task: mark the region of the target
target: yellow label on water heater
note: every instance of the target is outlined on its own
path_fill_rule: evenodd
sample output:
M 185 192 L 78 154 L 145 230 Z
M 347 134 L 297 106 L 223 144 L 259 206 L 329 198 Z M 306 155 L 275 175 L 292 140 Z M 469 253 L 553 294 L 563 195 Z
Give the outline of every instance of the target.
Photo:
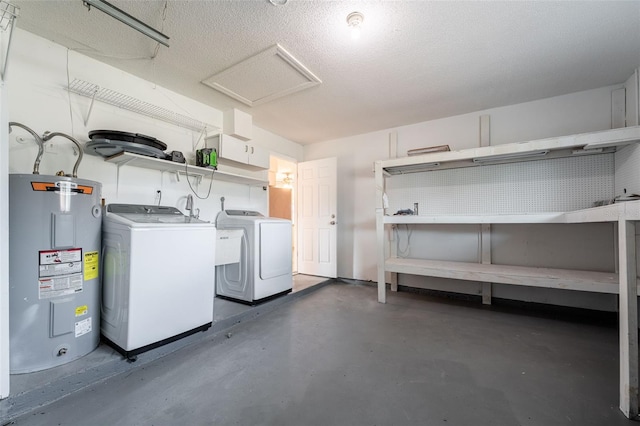
M 92 252 L 88 252 L 84 254 L 84 280 L 86 281 L 98 278 L 99 274 L 99 269 L 98 271 L 99 263 L 99 254 L 97 250 Z
M 84 305 L 76 307 L 75 311 L 75 315 L 76 317 L 80 316 L 85 315 L 88 313 L 88 307 L 87 305 Z

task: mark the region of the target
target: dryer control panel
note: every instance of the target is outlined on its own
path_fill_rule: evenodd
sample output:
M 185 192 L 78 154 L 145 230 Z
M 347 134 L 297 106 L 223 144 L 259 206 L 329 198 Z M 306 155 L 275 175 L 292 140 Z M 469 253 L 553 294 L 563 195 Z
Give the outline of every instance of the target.
M 225 210 L 225 213 L 230 216 L 249 216 L 264 217 L 262 214 L 256 211 L 238 210 Z

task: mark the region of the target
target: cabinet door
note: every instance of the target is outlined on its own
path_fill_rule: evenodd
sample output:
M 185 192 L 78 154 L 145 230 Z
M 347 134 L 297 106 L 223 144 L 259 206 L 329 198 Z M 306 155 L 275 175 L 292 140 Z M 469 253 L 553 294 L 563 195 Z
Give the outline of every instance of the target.
M 253 166 L 262 168 L 269 169 L 270 165 L 270 152 L 267 150 L 261 147 L 253 145 L 249 145 L 249 154 L 248 163 Z
M 234 161 L 246 164 L 248 163 L 249 151 L 249 145 L 246 143 L 232 136 L 223 134 L 221 136 L 219 153 L 218 154 L 220 158 Z

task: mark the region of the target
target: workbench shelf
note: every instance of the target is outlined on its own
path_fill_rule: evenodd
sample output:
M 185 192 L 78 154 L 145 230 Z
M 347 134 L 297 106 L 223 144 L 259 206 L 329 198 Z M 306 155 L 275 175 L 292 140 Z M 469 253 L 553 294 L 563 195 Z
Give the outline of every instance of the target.
M 385 260 L 384 271 L 391 272 L 463 280 L 559 289 L 618 294 L 618 275 L 613 273 L 517 266 L 432 260 L 410 258 L 390 257 Z M 627 220 L 640 220 L 640 201 L 631 201 L 572 212 L 511 215 L 483 215 L 387 216 L 383 218 L 385 225 L 409 224 L 416 225 L 445 224 L 552 224 L 587 223 L 617 221 L 623 218 Z
M 396 273 L 477 282 L 482 283 L 483 303 L 490 303 L 492 283 L 619 295 L 620 347 L 620 408 L 630 419 L 638 416 L 638 327 L 637 296 L 639 291 L 636 263 L 636 222 L 640 220 L 640 201 L 628 201 L 590 208 L 579 208 L 568 211 L 538 211 L 533 208 L 532 213 L 522 213 L 511 205 L 497 203 L 484 211 L 475 211 L 476 204 L 465 201 L 445 204 L 454 210 L 461 205 L 459 214 L 448 214 L 450 209 L 441 207 L 454 193 L 474 194 L 476 188 L 485 190 L 489 178 L 480 182 L 466 178 L 456 179 L 462 171 L 450 170 L 491 165 L 496 165 L 541 173 L 548 167 L 561 171 L 560 175 L 567 176 L 572 172 L 562 168 L 569 162 L 575 163 L 579 158 L 594 159 L 612 164 L 617 150 L 640 142 L 640 126 L 634 126 L 603 131 L 508 144 L 382 160 L 375 162 L 378 301 L 386 303 L 386 276 L 391 272 L 391 290 L 397 290 Z M 587 223 L 611 223 L 617 248 L 613 254 L 617 262 L 614 272 L 605 272 L 494 264 L 491 258 L 491 241 L 492 225 L 515 224 L 550 224 L 582 224 Z M 479 249 L 479 262 L 464 262 L 405 257 L 397 255 L 395 247 L 390 245 L 391 229 L 401 226 L 428 228 L 435 225 L 466 225 L 478 225 Z M 440 214 L 430 214 L 421 208 L 422 215 L 386 215 L 388 204 L 386 180 L 411 173 L 440 173 L 447 173 L 446 178 L 433 178 L 427 192 L 424 177 L 402 181 L 400 195 L 404 206 L 408 201 L 406 188 L 413 188 L 422 201 Z M 613 177 L 602 185 L 609 194 L 616 178 L 637 185 L 637 167 L 627 165 L 619 178 L 615 164 L 611 166 Z M 601 179 L 601 174 L 582 173 L 568 178 L 579 188 L 592 184 Z M 453 188 L 455 192 L 437 192 L 434 182 L 441 182 L 442 188 Z M 629 147 L 635 162 L 640 158 L 639 148 Z M 526 166 L 514 163 L 534 161 L 536 166 Z M 438 198 L 433 200 L 424 194 L 437 194 Z M 463 192 L 465 183 L 471 190 Z M 593 179 L 586 183 L 582 180 L 586 177 Z M 545 163 L 552 159 L 561 163 Z M 586 199 L 581 201 L 584 206 L 589 205 Z M 591 155 L 612 155 L 597 158 Z M 506 199 L 514 194 L 507 191 Z
M 388 258 L 385 263 L 385 270 L 391 272 L 454 279 L 547 288 L 584 291 L 601 293 L 618 294 L 618 275 L 614 273 L 559 269 L 528 267 L 518 266 L 430 260 L 406 258 Z

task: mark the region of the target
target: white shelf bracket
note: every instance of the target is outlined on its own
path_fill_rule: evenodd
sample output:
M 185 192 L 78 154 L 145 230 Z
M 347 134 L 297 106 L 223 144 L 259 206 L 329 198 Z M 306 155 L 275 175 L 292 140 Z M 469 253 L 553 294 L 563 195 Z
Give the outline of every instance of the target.
M 116 167 L 116 197 L 120 196 L 119 195 L 119 186 L 120 172 L 120 168 L 130 162 L 132 160 L 128 160 L 117 164 Z
M 95 98 L 100 88 L 99 86 L 95 86 L 93 90 L 93 95 L 91 96 L 91 100 L 88 112 L 84 122 L 85 128 L 88 124 L 88 122 L 90 118 L 94 104 Z
M 119 187 L 120 169 L 121 164 L 118 164 L 116 168 L 116 198 L 120 197 L 119 196 Z
M 4 0 L 0 0 L 0 29 L 3 31 L 10 27 L 9 36 L 6 49 L 6 53 L 3 62 L 3 66 L 0 78 L 2 81 L 6 81 L 10 49 L 15 27 L 16 20 L 19 13 L 19 8 L 16 6 Z

